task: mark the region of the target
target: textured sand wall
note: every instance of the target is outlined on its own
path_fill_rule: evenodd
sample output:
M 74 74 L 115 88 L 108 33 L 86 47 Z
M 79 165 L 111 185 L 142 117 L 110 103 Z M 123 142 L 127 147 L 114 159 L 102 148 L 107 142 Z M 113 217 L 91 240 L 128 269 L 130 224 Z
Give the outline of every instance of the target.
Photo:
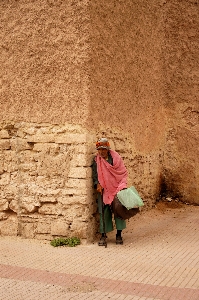
M 198 1 L 133 0 L 107 1 L 70 0 L 66 1 L 56 0 L 16 1 L 0 2 L 0 64 L 0 114 L 1 118 L 0 131 L 0 234 L 22 235 L 26 237 L 51 239 L 56 236 L 76 235 L 88 240 L 94 236 L 96 228 L 95 216 L 96 206 L 93 194 L 90 165 L 95 152 L 94 143 L 98 137 L 107 136 L 111 141 L 112 147 L 120 153 L 124 160 L 129 172 L 129 185 L 135 185 L 143 198 L 146 207 L 152 207 L 161 193 L 174 197 L 180 197 L 183 201 L 198 203 L 199 196 L 198 149 L 199 114 L 198 99 Z
M 79 124 L 83 123 L 87 114 L 88 98 L 88 87 L 86 66 L 88 59 L 88 38 L 89 32 L 87 6 L 86 1 L 73 1 L 47 0 L 27 1 L 1 1 L 0 6 L 1 13 L 0 34 L 1 45 L 0 52 L 0 93 L 1 91 L 0 104 L 1 118 L 7 120 L 38 122 L 46 122 L 59 124 L 64 122 Z
M 162 19 L 163 7 L 160 1 L 92 1 L 90 9 L 92 29 L 91 74 L 90 124 L 98 135 L 105 135 L 112 139 L 115 144 L 115 149 L 124 157 L 129 173 L 129 185 L 135 185 L 138 189 L 149 206 L 153 205 L 160 190 L 160 180 L 162 169 L 162 156 L 164 144 L 165 122 L 164 105 L 162 59 L 163 28 Z
M 89 27 L 88 1 L 70 1 L 49 0 L 25 1 L 1 1 L 0 6 L 1 15 L 0 46 L 0 113 L 1 117 L 0 136 L 0 234 L 22 235 L 23 237 L 42 238 L 50 239 L 55 236 L 66 236 L 75 235 L 88 240 L 93 237 L 95 232 L 93 195 L 90 164 L 92 159 L 90 147 L 87 137 L 88 132 L 83 126 L 87 118 L 89 101 L 88 78 Z M 91 143 L 91 149 L 95 139 Z
M 164 166 L 165 190 L 171 195 L 179 197 L 186 202 L 199 204 L 199 146 L 199 53 L 199 1 L 170 1 L 164 5 L 164 42 L 163 53 L 165 85 L 164 86 L 165 100 L 164 104 L 166 109 L 167 119 L 166 145 L 165 150 Z

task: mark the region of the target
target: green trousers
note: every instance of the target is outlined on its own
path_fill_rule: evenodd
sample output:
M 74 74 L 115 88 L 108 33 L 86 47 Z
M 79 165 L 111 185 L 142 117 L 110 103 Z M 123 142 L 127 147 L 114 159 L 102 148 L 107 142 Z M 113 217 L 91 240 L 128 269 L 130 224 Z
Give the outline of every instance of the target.
M 104 231 L 103 227 L 102 202 L 101 196 L 99 193 L 98 198 L 98 209 L 100 216 L 100 233 L 105 233 L 107 233 L 112 231 L 113 230 L 112 213 L 110 206 L 111 205 L 104 205 L 104 216 L 105 228 L 105 232 Z M 125 220 L 120 220 L 122 219 L 116 218 L 114 217 L 116 228 L 118 230 L 122 230 L 126 228 L 126 224 Z

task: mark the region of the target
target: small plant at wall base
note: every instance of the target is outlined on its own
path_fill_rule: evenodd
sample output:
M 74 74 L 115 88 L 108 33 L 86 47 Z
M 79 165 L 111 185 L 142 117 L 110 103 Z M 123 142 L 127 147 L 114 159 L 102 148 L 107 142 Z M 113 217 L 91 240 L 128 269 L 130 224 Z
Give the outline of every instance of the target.
M 55 247 L 61 246 L 65 246 L 74 247 L 78 245 L 80 245 L 80 239 L 76 237 L 72 237 L 68 238 L 57 238 L 51 241 L 50 244 Z

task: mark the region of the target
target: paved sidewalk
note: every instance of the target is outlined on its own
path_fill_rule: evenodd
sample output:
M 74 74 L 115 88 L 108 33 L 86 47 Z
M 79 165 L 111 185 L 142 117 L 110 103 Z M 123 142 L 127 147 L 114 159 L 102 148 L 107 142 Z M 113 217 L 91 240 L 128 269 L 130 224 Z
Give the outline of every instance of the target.
M 58 299 L 72 300 L 81 299 L 98 300 L 96 299 L 141 300 L 199 300 L 199 207 L 193 206 L 182 206 L 181 208 L 160 210 L 156 209 L 137 215 L 129 221 L 123 235 L 124 245 L 115 245 L 115 232 L 108 235 L 108 248 L 100 247 L 96 243 L 89 245 L 81 245 L 74 248 L 64 247 L 53 248 L 48 242 L 9 237 L 0 237 L 0 299 L 32 300 L 39 299 L 45 300 Z

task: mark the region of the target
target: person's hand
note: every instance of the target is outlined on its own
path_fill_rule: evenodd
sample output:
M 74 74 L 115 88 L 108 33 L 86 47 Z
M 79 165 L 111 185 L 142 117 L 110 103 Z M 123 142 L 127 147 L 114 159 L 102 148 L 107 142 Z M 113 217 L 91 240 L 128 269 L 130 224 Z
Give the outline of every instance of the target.
M 98 182 L 97 187 L 97 193 L 98 191 L 101 195 L 102 193 L 103 188 L 102 187 Z

